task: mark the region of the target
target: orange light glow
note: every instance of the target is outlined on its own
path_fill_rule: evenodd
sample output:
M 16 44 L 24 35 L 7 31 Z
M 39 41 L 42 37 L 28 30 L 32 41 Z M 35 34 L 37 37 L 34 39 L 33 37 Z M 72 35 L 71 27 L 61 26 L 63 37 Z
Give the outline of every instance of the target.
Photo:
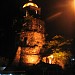
M 74 1 L 74 8 L 75 6 L 75 0 Z
M 48 58 L 53 58 L 53 55 L 49 55 L 51 56 L 48 56 Z
M 71 4 L 71 6 L 74 12 L 74 16 L 75 14 L 75 0 L 74 0 L 68 4 Z
M 63 69 L 64 67 L 64 66 L 67 60 L 67 56 L 68 58 L 69 54 L 65 52 L 60 52 L 58 53 L 54 53 L 48 56 L 43 58 L 42 61 L 46 63 L 53 64 L 57 64 L 61 66 Z
M 33 6 L 37 8 L 39 7 L 34 3 L 30 2 L 25 4 L 24 3 L 23 8 L 24 8 L 28 6 Z
M 38 55 L 24 55 L 24 58 L 23 63 L 30 64 L 36 64 L 40 62 L 40 56 Z
M 43 34 L 42 33 L 34 32 L 27 32 L 27 36 L 28 40 L 27 41 L 27 45 L 33 46 L 36 45 L 39 47 L 42 47 L 43 46 L 45 42 L 44 41 L 45 38 Z
M 21 64 L 25 65 L 30 66 L 34 64 L 36 65 L 37 64 L 40 62 L 40 51 L 41 51 L 43 46 L 45 43 L 45 42 L 44 27 L 44 25 L 43 27 L 44 22 L 38 19 L 33 18 L 29 17 L 32 19 L 28 19 L 28 17 L 25 18 L 31 21 L 26 22 L 25 25 L 23 23 L 23 26 L 25 26 L 24 28 L 28 29 L 24 31 L 23 29 L 20 35 L 20 40 L 23 44 L 24 46 L 17 50 L 15 60 L 16 58 L 15 62 L 19 61 L 18 62 L 18 63 L 21 62 Z M 26 4 L 22 7 L 31 6 L 35 6 L 37 8 L 39 7 L 35 5 L 37 4 L 35 4 L 30 2 Z
M 75 0 L 74 1 L 74 14 L 75 12 Z
M 51 55 L 47 57 L 45 57 L 43 58 L 43 62 L 47 63 L 52 64 L 52 62 L 54 57 L 55 56 Z M 47 60 L 47 61 L 46 62 L 46 60 Z
M 23 53 L 28 54 L 39 54 L 40 50 L 41 49 L 37 46 L 34 48 L 27 47 Z

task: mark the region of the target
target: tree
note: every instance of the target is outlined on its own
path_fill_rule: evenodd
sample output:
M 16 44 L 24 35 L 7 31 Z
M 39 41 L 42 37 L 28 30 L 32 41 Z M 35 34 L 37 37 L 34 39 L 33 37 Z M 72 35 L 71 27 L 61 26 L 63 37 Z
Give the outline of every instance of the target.
M 60 35 L 57 35 L 53 37 L 52 40 L 46 43 L 44 48 L 43 51 L 42 51 L 44 56 L 42 60 L 43 60 L 45 63 L 48 58 L 49 63 L 52 64 L 57 64 L 61 66 L 62 66 L 63 69 L 65 65 L 65 64 L 69 63 L 68 62 L 69 57 L 70 59 L 71 54 L 70 49 L 71 51 L 71 45 L 70 47 L 72 40 L 73 39 L 68 40 L 70 39 L 65 39 L 64 37 Z M 47 54 L 48 54 L 48 55 L 47 56 Z

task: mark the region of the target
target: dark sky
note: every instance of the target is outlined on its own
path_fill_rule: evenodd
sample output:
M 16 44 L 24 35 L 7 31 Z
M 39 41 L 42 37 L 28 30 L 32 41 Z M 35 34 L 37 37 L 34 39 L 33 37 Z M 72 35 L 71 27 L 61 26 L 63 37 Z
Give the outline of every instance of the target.
M 41 14 L 42 18 L 45 22 L 46 31 L 49 35 L 48 34 L 48 39 L 50 39 L 55 35 L 63 35 L 68 38 L 74 38 L 75 36 L 74 37 L 75 27 L 75 22 L 73 6 L 72 5 L 74 4 L 71 4 L 72 0 L 33 0 L 33 2 L 35 2 L 40 8 L 41 6 L 42 11 L 41 9 Z M 24 3 L 28 2 L 28 0 L 4 0 L 0 1 L 0 19 L 1 17 L 0 24 L 0 55 L 8 55 L 9 57 L 8 53 L 10 54 L 12 50 L 12 52 L 11 56 L 14 52 L 15 42 L 15 35 L 16 35 L 13 29 L 13 19 L 16 18 L 20 18 L 21 14 L 21 9 Z

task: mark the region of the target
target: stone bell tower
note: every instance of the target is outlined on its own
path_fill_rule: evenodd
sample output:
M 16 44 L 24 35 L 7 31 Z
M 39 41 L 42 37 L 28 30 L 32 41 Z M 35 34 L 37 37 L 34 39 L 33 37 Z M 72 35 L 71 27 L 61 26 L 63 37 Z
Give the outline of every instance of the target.
M 40 58 L 40 52 L 42 48 L 45 43 L 45 34 L 44 36 L 45 31 L 44 27 L 44 23 L 40 18 L 41 13 L 40 15 L 41 8 L 38 7 L 37 4 L 33 3 L 32 0 L 29 0 L 29 2 L 23 5 L 24 16 L 23 17 L 23 22 L 22 27 L 20 32 L 20 36 L 19 37 L 20 41 L 16 54 L 15 58 L 13 63 L 16 65 L 20 65 L 19 64 L 23 66 L 26 65 L 30 66 L 34 64 L 35 64 L 35 65 L 39 63 L 41 59 L 40 60 L 41 56 Z

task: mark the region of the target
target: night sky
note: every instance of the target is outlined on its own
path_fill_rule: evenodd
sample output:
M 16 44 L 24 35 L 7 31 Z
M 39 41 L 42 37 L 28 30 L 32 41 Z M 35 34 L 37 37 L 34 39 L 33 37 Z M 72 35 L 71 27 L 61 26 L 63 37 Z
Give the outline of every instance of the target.
M 40 8 L 41 6 L 42 11 L 41 9 L 41 16 L 43 21 L 45 21 L 46 33 L 48 33 L 49 34 L 47 38 L 49 41 L 53 36 L 58 35 L 63 35 L 68 38 L 75 38 L 74 31 L 75 33 L 75 22 L 74 13 L 74 9 L 71 3 L 72 3 L 72 0 L 33 0 L 33 2 L 35 2 Z M 22 11 L 21 13 L 22 7 L 24 4 L 25 3 L 29 1 L 27 0 L 3 0 L 1 1 L 0 2 L 0 54 L 1 56 L 5 56 L 9 57 L 9 55 L 12 56 L 14 56 L 12 55 L 16 52 L 15 49 L 15 38 L 16 34 L 13 27 L 13 22 L 16 17 L 18 21 L 19 20 L 20 20 L 21 15 L 22 17 Z M 16 27 L 18 27 L 17 25 Z M 73 46 L 74 48 L 74 45 Z

